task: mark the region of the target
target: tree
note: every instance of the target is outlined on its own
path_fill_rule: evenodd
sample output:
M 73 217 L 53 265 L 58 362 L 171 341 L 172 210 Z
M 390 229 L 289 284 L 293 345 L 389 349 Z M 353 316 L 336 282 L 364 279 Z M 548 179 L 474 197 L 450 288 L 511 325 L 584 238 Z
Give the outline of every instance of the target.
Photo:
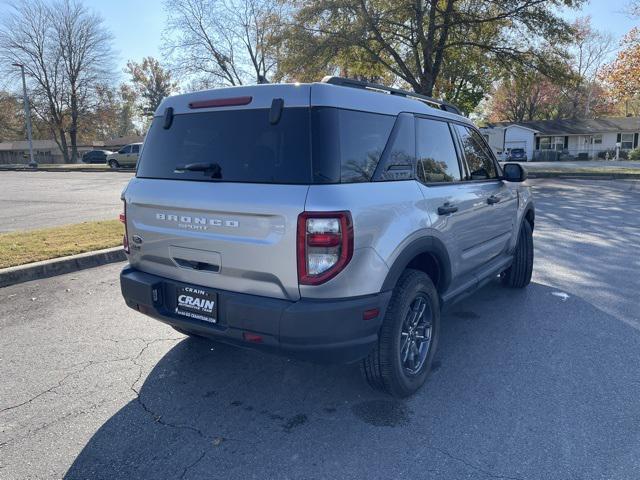
M 25 135 L 25 128 L 22 101 L 14 95 L 8 92 L 0 91 L 0 142 L 20 139 L 24 139 Z
M 5 73 L 17 77 L 17 70 L 11 64 L 18 63 L 23 64 L 29 81 L 30 97 L 34 113 L 47 123 L 51 134 L 61 150 L 65 162 L 69 161 L 66 132 L 68 121 L 66 109 L 67 91 L 67 83 L 51 20 L 51 10 L 43 0 L 24 1 L 12 5 L 0 24 L 0 52 L 1 66 Z
M 493 122 L 497 121 L 522 122 L 549 118 L 554 115 L 554 108 L 557 104 L 557 98 L 560 92 L 560 88 L 543 75 L 534 70 L 520 69 L 499 82 L 492 95 L 488 107 L 488 120 Z
M 640 28 L 636 27 L 631 30 L 621 41 L 621 48 L 613 61 L 604 67 L 602 72 L 601 77 L 610 88 L 610 92 L 613 98 L 620 102 L 626 103 L 640 98 Z
M 268 80 L 277 67 L 278 45 L 276 41 L 284 13 L 284 7 L 281 2 L 273 0 L 165 0 L 165 7 L 168 17 L 164 50 L 177 72 L 189 76 L 196 76 L 206 85 L 241 85 L 252 82 L 261 83 Z
M 543 56 L 539 47 L 542 39 L 565 42 L 570 39 L 572 29 L 557 13 L 556 8 L 561 5 L 571 7 L 581 5 L 582 0 L 382 0 L 300 0 L 301 6 L 295 16 L 294 29 L 301 29 L 315 38 L 314 47 L 317 52 L 341 52 L 357 49 L 367 54 L 370 62 L 382 65 L 395 79 L 395 83 L 404 83 L 418 93 L 432 95 L 442 75 L 448 53 L 475 51 L 487 60 L 506 66 L 521 65 L 533 65 L 546 71 L 554 70 L 554 59 Z M 487 26 L 494 30 L 494 35 L 482 35 Z M 331 55 L 319 53 L 326 58 Z M 288 53 L 293 49 L 285 47 Z
M 97 85 L 109 79 L 111 53 L 110 36 L 104 27 L 102 19 L 74 0 L 59 0 L 52 3 L 41 0 L 23 0 L 10 6 L 9 10 L 0 23 L 0 67 L 6 73 L 15 77 L 18 73 L 12 63 L 24 64 L 34 114 L 47 124 L 51 135 L 59 146 L 65 162 L 77 161 L 77 138 L 82 116 L 91 106 Z M 69 153 L 69 142 L 71 146 L 71 157 Z
M 142 129 L 136 128 L 135 121 L 137 113 L 137 95 L 127 84 L 123 83 L 116 89 L 108 85 L 101 85 L 97 89 L 96 105 L 85 116 L 85 121 L 81 130 L 82 138 L 89 140 L 103 140 L 130 135 L 139 135 Z
M 83 4 L 75 0 L 61 0 L 52 4 L 49 10 L 50 18 L 57 41 L 57 48 L 68 89 L 66 93 L 70 117 L 69 132 L 71 147 L 71 162 L 75 163 L 78 159 L 77 140 L 79 116 L 84 112 L 90 99 L 100 84 L 108 80 L 113 70 L 111 46 L 112 36 L 105 28 L 103 20 L 98 14 L 90 12 Z
M 569 73 L 563 83 L 562 95 L 566 97 L 569 110 L 566 115 L 571 118 L 590 117 L 593 103 L 599 100 L 594 94 L 599 90 L 597 77 L 605 61 L 612 51 L 612 35 L 599 32 L 592 27 L 590 17 L 584 17 L 576 20 L 573 25 L 574 37 L 568 48 L 568 55 L 567 69 Z
M 170 95 L 177 90 L 177 83 L 173 80 L 170 72 L 162 67 L 157 59 L 150 57 L 145 57 L 140 64 L 130 60 L 124 72 L 129 74 L 133 88 L 140 100 L 140 106 L 141 112 L 145 115 L 153 114 L 164 98 Z

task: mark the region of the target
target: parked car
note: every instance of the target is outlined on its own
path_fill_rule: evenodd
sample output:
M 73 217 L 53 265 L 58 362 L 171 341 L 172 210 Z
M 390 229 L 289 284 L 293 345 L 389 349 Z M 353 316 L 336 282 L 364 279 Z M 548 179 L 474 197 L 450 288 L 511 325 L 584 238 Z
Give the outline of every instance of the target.
M 507 286 L 521 288 L 530 283 L 533 261 L 534 206 L 528 187 L 521 185 L 527 174 L 517 162 L 500 166 L 478 129 L 451 105 L 404 91 L 330 76 L 319 83 L 293 85 L 279 84 L 225 88 L 166 98 L 156 111 L 136 173 L 123 192 L 125 233 L 124 244 L 129 263 L 120 275 L 122 293 L 129 307 L 168 324 L 185 334 L 320 362 L 360 362 L 365 378 L 374 387 L 398 397 L 408 396 L 422 386 L 431 368 L 440 332 L 441 309 L 500 275 Z
M 524 149 L 520 148 L 514 148 L 509 151 L 509 153 L 507 157 L 507 161 L 511 161 L 524 162 L 528 161 L 526 153 Z
M 112 154 L 113 152 L 106 150 L 94 150 L 86 152 L 82 156 L 82 162 L 91 164 L 94 163 L 100 163 L 104 164 L 107 160 L 107 156 Z
M 136 167 L 142 143 L 134 143 L 125 146 L 115 153 L 107 156 L 107 163 L 111 168 L 128 167 Z

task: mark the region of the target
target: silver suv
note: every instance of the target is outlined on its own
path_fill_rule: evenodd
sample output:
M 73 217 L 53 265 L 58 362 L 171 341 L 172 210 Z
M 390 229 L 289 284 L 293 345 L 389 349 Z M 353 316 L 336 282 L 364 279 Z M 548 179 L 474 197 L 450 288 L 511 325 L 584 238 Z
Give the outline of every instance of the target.
M 187 334 L 317 361 L 361 362 L 364 375 L 372 386 L 399 397 L 411 395 L 423 384 L 430 370 L 439 336 L 441 309 L 500 275 L 507 286 L 525 287 L 532 274 L 534 209 L 529 190 L 521 185 L 527 174 L 519 164 L 499 165 L 478 129 L 451 105 L 408 92 L 330 76 L 319 83 L 262 85 L 218 89 L 167 98 L 157 110 L 143 147 L 136 174 L 124 191 L 126 235 L 124 240 L 130 263 L 121 274 L 121 291 L 128 305 Z

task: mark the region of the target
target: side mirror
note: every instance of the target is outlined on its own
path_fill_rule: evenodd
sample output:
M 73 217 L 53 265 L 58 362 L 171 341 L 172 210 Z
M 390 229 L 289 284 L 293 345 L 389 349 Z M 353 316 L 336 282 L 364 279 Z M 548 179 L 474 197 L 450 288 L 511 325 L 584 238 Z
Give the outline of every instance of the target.
M 503 168 L 504 175 L 503 176 L 503 180 L 511 182 L 524 182 L 527 178 L 527 173 L 526 169 L 517 163 L 504 163 Z

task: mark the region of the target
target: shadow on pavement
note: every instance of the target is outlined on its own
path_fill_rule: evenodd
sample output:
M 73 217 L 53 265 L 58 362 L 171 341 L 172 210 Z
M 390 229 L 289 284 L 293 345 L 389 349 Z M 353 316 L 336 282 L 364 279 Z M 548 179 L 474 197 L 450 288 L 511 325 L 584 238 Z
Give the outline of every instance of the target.
M 439 478 L 640 478 L 637 460 L 640 381 L 638 358 L 625 352 L 640 352 L 640 337 L 635 330 L 575 296 L 560 298 L 548 287 L 536 283 L 523 291 L 504 289 L 495 282 L 444 314 L 440 346 L 433 372 L 424 389 L 411 399 L 399 402 L 372 391 L 360 377 L 357 366 L 318 366 L 187 338 L 166 354 L 139 386 L 140 396 L 122 408 L 93 435 L 68 471 L 65 479 L 204 478 L 390 478 L 435 475 Z

